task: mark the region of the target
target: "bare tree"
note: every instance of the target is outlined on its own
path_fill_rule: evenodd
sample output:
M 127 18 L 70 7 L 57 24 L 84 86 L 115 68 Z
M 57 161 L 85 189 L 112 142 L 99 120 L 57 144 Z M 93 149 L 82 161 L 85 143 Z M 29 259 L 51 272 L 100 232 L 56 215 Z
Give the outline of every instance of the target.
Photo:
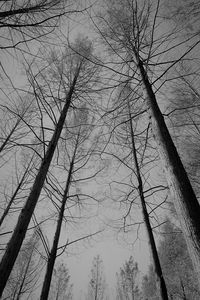
M 126 174 L 124 180 L 120 179 L 111 181 L 111 187 L 113 184 L 113 190 L 118 189 L 118 192 L 114 194 L 113 199 L 116 202 L 117 197 L 121 207 L 125 207 L 125 211 L 121 228 L 126 232 L 131 231 L 132 228 L 138 226 L 137 235 L 139 239 L 139 229 L 143 222 L 146 230 L 153 262 L 154 270 L 156 274 L 158 290 L 162 299 L 168 299 L 168 294 L 160 262 L 153 232 L 153 226 L 158 227 L 161 223 L 158 217 L 162 208 L 166 208 L 166 199 L 164 191 L 168 189 L 159 178 L 155 178 L 155 173 L 158 169 L 158 153 L 154 149 L 154 143 L 152 135 L 150 131 L 150 125 L 148 119 L 145 118 L 146 110 L 141 105 L 142 100 L 140 96 L 140 92 L 136 89 L 132 89 L 128 81 L 119 87 L 113 97 L 112 105 L 106 114 L 109 127 L 109 142 L 104 149 L 104 155 L 113 157 L 119 176 L 121 172 Z M 142 221 L 140 214 L 138 214 L 138 206 L 142 213 Z M 154 226 L 155 220 L 157 224 Z
M 89 283 L 88 292 L 88 298 L 86 299 L 95 300 L 101 300 L 105 299 L 106 295 L 106 286 L 105 279 L 103 274 L 102 265 L 102 260 L 101 260 L 99 255 L 98 255 L 93 259 L 93 263 L 91 271 L 91 278 Z
M 62 264 L 58 264 L 53 273 L 52 283 L 51 286 L 49 297 L 50 300 L 65 300 L 63 299 L 71 300 L 72 298 L 72 292 L 73 286 L 70 282 L 70 275 L 68 270 L 65 265 L 66 264 L 60 263 Z
M 137 277 L 139 272 L 138 267 L 136 262 L 135 264 L 132 256 L 131 256 L 128 261 L 127 260 L 121 269 L 120 267 L 120 272 L 116 274 L 117 278 L 117 299 L 122 300 L 138 300 L 140 299 L 139 286 L 138 288 Z
M 71 56 L 72 59 L 69 63 L 69 69 L 65 71 L 69 75 L 67 85 L 64 86 L 65 96 L 59 107 L 60 113 L 58 116 L 58 120 L 54 119 L 54 125 L 53 134 L 51 138 L 37 174 L 35 180 L 28 198 L 19 216 L 18 221 L 12 236 L 7 246 L 7 248 L 0 265 L 1 275 L 0 294 L 2 294 L 4 288 L 10 274 L 23 241 L 29 224 L 33 213 L 41 192 L 44 183 L 47 175 L 48 170 L 50 165 L 56 148 L 63 128 L 65 122 L 66 116 L 71 105 L 73 105 L 74 100 L 77 99 L 78 93 L 76 93 L 76 89 L 80 94 L 80 90 L 86 93 L 86 89 L 84 90 L 85 83 L 84 84 L 83 79 L 87 80 L 89 83 L 88 78 L 85 78 L 85 72 L 87 72 L 87 59 L 70 50 L 75 54 Z M 82 49 L 87 53 L 88 48 L 86 47 Z M 78 42 L 79 48 L 81 44 Z
M 147 231 L 152 255 L 156 274 L 158 279 L 158 287 L 160 291 L 161 296 L 163 300 L 168 298 L 167 288 L 165 282 L 157 250 L 155 240 L 153 234 L 152 228 L 150 222 L 146 204 L 143 186 L 143 182 L 140 170 L 139 162 L 138 161 L 137 152 L 135 144 L 135 140 L 134 135 L 135 137 L 133 126 L 132 117 L 130 107 L 129 103 L 129 113 L 130 127 L 130 131 L 132 142 L 132 147 L 134 160 L 136 171 L 138 183 L 138 189 L 140 197 L 142 209 L 143 216 Z
M 79 109 L 76 107 L 73 118 L 66 122 L 66 130 L 65 135 L 62 136 L 63 140 L 62 142 L 64 147 L 68 154 L 63 156 L 68 156 L 69 162 L 67 178 L 64 190 L 62 194 L 61 205 L 57 205 L 58 214 L 57 221 L 56 229 L 54 237 L 53 243 L 48 259 L 46 272 L 40 299 L 47 300 L 50 287 L 53 270 L 56 259 L 57 256 L 61 254 L 70 243 L 71 242 L 67 242 L 66 246 L 62 246 L 59 250 L 59 241 L 61 233 L 62 228 L 62 224 L 65 219 L 65 210 L 68 210 L 70 206 L 75 207 L 76 205 L 81 206 L 82 198 L 87 196 L 82 193 L 78 191 L 74 194 L 70 191 L 76 188 L 76 176 L 78 184 L 80 182 L 93 179 L 99 172 L 99 170 L 93 172 L 93 173 L 81 176 L 80 174 L 83 168 L 85 169 L 89 163 L 92 156 L 95 146 L 93 143 L 91 150 L 88 144 L 92 142 L 89 139 L 91 134 L 91 130 L 93 126 L 92 121 L 88 115 L 88 110 L 83 104 Z M 77 242 L 93 235 L 94 234 L 90 234 L 77 240 Z M 65 169 L 67 164 L 66 162 L 67 158 L 64 158 L 65 162 L 64 161 Z M 59 157 L 61 156 L 62 148 L 60 147 Z M 62 251 L 58 255 L 58 251 Z M 91 198 L 88 194 L 87 197 Z M 57 161 L 59 162 L 59 158 Z
M 160 5 L 160 0 L 156 5 L 149 1 L 144 1 L 140 6 L 139 1 L 128 1 L 122 6 L 119 1 L 114 1 L 108 5 L 107 12 L 108 18 L 101 16 L 102 24 L 105 20 L 105 31 L 101 32 L 104 39 L 110 47 L 110 50 L 114 52 L 121 60 L 124 68 L 128 67 L 133 71 L 128 73 L 128 78 L 132 78 L 132 85 L 140 85 L 144 92 L 143 99 L 151 121 L 151 127 L 157 146 L 160 158 L 163 163 L 168 184 L 173 195 L 175 206 L 187 244 L 189 252 L 199 280 L 200 268 L 200 221 L 199 217 L 200 211 L 200 207 L 186 172 L 176 148 L 166 125 L 164 118 L 158 105 L 154 88 L 165 74 L 174 67 L 174 65 L 184 58 L 198 45 L 199 41 L 192 41 L 191 37 L 189 38 L 191 42 L 190 46 L 182 51 L 181 55 L 174 59 L 161 60 L 162 54 L 169 54 L 171 49 L 179 49 L 183 42 L 175 42 L 172 47 L 167 46 L 167 42 L 174 36 L 175 32 L 165 33 L 160 37 L 158 30 L 159 26 L 158 16 Z M 152 83 L 151 78 L 151 74 L 156 74 L 157 69 L 157 77 Z M 158 69 L 162 65 L 165 69 L 161 71 Z M 160 58 L 160 63 L 155 61 L 156 58 Z M 157 89 L 161 88 L 165 82 L 160 83 L 162 84 Z M 162 50 L 166 44 L 167 49 Z M 155 70 L 150 70 L 152 65 Z

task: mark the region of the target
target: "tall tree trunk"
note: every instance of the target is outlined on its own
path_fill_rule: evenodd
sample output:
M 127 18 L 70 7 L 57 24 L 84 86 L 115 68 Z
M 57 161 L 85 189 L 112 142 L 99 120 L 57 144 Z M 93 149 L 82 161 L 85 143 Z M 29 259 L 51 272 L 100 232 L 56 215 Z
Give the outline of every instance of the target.
M 130 128 L 131 132 L 132 148 L 135 166 L 136 168 L 136 172 L 138 183 L 138 187 L 140 199 L 142 207 L 142 211 L 149 241 L 150 245 L 150 247 L 153 259 L 154 268 L 156 275 L 158 289 L 160 293 L 161 299 L 165 300 L 169 300 L 168 295 L 166 284 L 164 279 L 160 262 L 156 246 L 155 241 L 152 230 L 146 205 L 143 188 L 143 184 L 139 166 L 138 162 L 137 153 L 135 146 L 135 142 L 134 135 L 132 120 L 129 103 L 128 104 L 129 112 Z
M 169 187 L 173 195 L 175 207 L 181 226 L 187 245 L 190 256 L 197 274 L 200 289 L 200 206 L 190 182 L 184 167 L 165 123 L 164 118 L 158 106 L 156 98 L 151 85 L 146 71 L 141 60 L 138 58 L 138 66 L 146 93 L 146 100 L 149 113 L 151 119 L 153 135 L 157 144 L 157 148 L 159 152 L 160 158 L 164 166 L 165 172 Z
M 50 287 L 53 272 L 55 261 L 56 259 L 58 246 L 60 235 L 62 224 L 65 208 L 66 203 L 70 185 L 72 173 L 74 165 L 74 161 L 76 153 L 77 146 L 76 144 L 76 148 L 74 152 L 73 157 L 71 162 L 65 189 L 64 194 L 62 200 L 62 204 L 59 213 L 56 230 L 52 247 L 49 257 L 46 270 L 45 278 L 43 284 L 40 300 L 47 300 L 48 298 Z
M 8 244 L 4 255 L 0 264 L 0 296 L 1 296 L 13 267 L 16 259 L 19 252 L 24 239 L 29 224 L 36 205 L 42 189 L 45 179 L 57 145 L 60 135 L 62 131 L 65 120 L 71 101 L 74 90 L 76 84 L 80 69 L 79 68 L 75 76 L 66 98 L 65 104 L 60 116 L 59 120 L 57 124 L 53 135 L 44 158 L 42 162 L 31 191 L 23 209 L 22 210 L 19 216 L 18 221 L 12 236 Z

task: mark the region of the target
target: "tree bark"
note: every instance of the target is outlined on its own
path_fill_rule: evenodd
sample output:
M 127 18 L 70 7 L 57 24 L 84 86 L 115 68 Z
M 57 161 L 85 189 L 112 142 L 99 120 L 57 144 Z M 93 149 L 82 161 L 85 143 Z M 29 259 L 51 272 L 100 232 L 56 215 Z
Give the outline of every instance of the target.
M 60 135 L 62 131 L 65 120 L 71 101 L 74 90 L 77 80 L 79 74 L 80 68 L 79 68 L 75 76 L 66 98 L 65 104 L 62 111 L 58 122 L 44 158 L 42 162 L 31 191 L 23 209 L 22 210 L 19 216 L 18 221 L 12 236 L 7 246 L 7 248 L 0 264 L 0 296 L 1 296 L 13 267 L 16 259 L 19 252 L 27 230 L 29 224 L 36 205 L 42 189 L 45 179 L 57 145 Z
M 174 198 L 174 204 L 188 248 L 189 254 L 193 263 L 194 270 L 196 270 L 197 276 L 199 283 L 199 289 L 200 287 L 200 206 L 190 182 L 186 172 L 170 134 L 164 120 L 164 118 L 160 110 L 154 93 L 146 71 L 143 66 L 143 62 L 138 57 L 138 66 L 142 80 L 146 93 L 146 99 L 149 116 L 151 120 L 152 130 L 157 146 L 162 163 L 163 163 L 165 172 L 169 187 Z

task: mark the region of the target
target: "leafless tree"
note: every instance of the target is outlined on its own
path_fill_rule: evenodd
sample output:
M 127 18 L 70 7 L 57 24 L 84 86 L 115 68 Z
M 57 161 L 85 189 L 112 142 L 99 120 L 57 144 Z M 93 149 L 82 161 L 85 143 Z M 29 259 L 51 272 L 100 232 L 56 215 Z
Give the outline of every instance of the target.
M 47 149 L 45 152 L 44 158 L 41 159 L 41 163 L 30 193 L 24 206 L 19 216 L 18 221 L 12 236 L 7 246 L 7 248 L 0 265 L 1 275 L 1 287 L 0 291 L 1 295 L 12 269 L 17 256 L 22 244 L 29 224 L 42 189 L 56 148 L 66 119 L 66 116 L 71 106 L 75 105 L 76 100 L 80 94 L 88 93 L 90 82 L 89 78 L 86 76 L 88 69 L 92 69 L 88 65 L 87 55 L 88 54 L 88 43 L 86 46 L 82 47 L 82 52 L 85 56 L 79 55 L 71 49 L 67 52 L 69 57 L 71 54 L 71 59 L 67 61 L 68 65 L 68 69 L 65 69 L 67 82 L 65 85 L 63 79 L 62 81 L 63 72 L 59 73 L 58 77 L 63 91 L 63 98 L 58 100 L 58 102 L 54 102 L 58 109 L 58 115 L 55 115 L 52 111 L 54 124 L 53 133 L 48 144 L 46 145 Z M 81 46 L 80 42 L 76 41 L 80 51 Z M 49 98 L 56 100 L 53 96 Z M 56 84 L 56 80 L 52 83 Z M 59 86 L 57 86 L 58 90 Z
M 46 272 L 40 299 L 44 300 L 48 298 L 53 270 L 56 259 L 56 257 L 62 253 L 71 242 L 67 242 L 65 246 L 59 247 L 59 241 L 62 229 L 62 224 L 67 218 L 69 223 L 69 217 L 65 217 L 65 211 L 70 210 L 73 219 L 73 214 L 72 210 L 76 205 L 81 206 L 84 198 L 88 197 L 92 199 L 92 196 L 83 193 L 76 187 L 76 183 L 79 183 L 93 179 L 101 170 L 95 170 L 91 173 L 88 169 L 87 165 L 89 165 L 91 159 L 95 148 L 95 144 L 90 139 L 93 127 L 91 116 L 89 116 L 87 107 L 83 105 L 78 109 L 77 106 L 70 119 L 66 124 L 65 133 L 62 137 L 62 143 L 64 147 L 60 147 L 59 156 L 60 157 L 63 150 L 68 153 L 64 153 L 64 168 L 68 172 L 64 190 L 61 194 L 62 195 L 61 204 L 57 204 L 58 215 L 56 229 L 52 247 L 48 259 Z M 96 233 L 93 233 L 81 238 L 76 242 L 92 236 Z M 60 159 L 58 157 L 57 161 L 61 168 L 63 162 L 59 163 Z M 74 195 L 73 190 L 77 192 Z M 80 173 L 84 173 L 81 176 Z
M 104 24 L 104 29 L 98 28 L 103 38 L 113 53 L 121 60 L 121 64 L 126 72 L 127 78 L 132 79 L 131 84 L 139 86 L 143 89 L 143 102 L 148 112 L 151 123 L 151 127 L 156 143 L 160 158 L 163 164 L 168 184 L 173 195 L 175 206 L 188 248 L 195 270 L 199 279 L 200 267 L 200 221 L 199 217 L 200 211 L 200 207 L 186 172 L 168 129 L 158 104 L 156 96 L 156 91 L 160 90 L 166 82 L 164 79 L 166 73 L 173 68 L 176 64 L 187 56 L 200 42 L 195 40 L 195 36 L 189 38 L 189 46 L 173 59 L 169 58 L 172 50 L 176 49 L 180 50 L 180 46 L 187 42 L 173 40 L 177 31 L 169 31 L 159 34 L 160 22 L 158 17 L 160 9 L 160 0 L 155 3 L 148 1 L 127 1 L 122 4 L 117 0 L 107 4 L 107 15 L 100 15 L 101 24 Z M 171 38 L 174 44 L 170 47 L 168 43 Z M 127 68 L 132 71 L 127 74 Z
M 135 264 L 132 256 L 131 256 L 128 261 L 126 261 L 124 265 L 120 269 L 119 273 L 116 273 L 117 279 L 117 299 L 120 300 L 139 300 L 140 296 L 139 289 L 137 281 L 137 277 L 139 273 L 138 266 L 136 262 Z
M 103 263 L 98 254 L 93 260 L 93 263 L 91 271 L 91 278 L 89 283 L 88 292 L 88 298 L 86 299 L 95 300 L 101 300 L 105 299 L 106 295 L 106 284 L 104 276 L 102 266 L 103 268 Z
M 57 265 L 54 271 L 52 281 L 49 297 L 50 300 L 54 300 L 54 299 L 58 300 L 62 300 L 66 299 L 71 300 L 73 296 L 72 293 L 73 286 L 70 282 L 70 276 L 69 271 L 66 267 L 64 263 L 62 263 Z
M 145 118 L 146 110 L 141 107 L 141 99 L 136 90 L 132 89 L 127 81 L 125 84 L 118 88 L 118 94 L 115 94 L 112 106 L 111 113 L 108 114 L 110 130 L 110 142 L 104 150 L 105 155 L 111 155 L 122 166 L 126 169 L 126 181 L 124 182 L 121 180 L 115 181 L 115 186 L 119 186 L 123 187 L 122 195 L 119 200 L 126 208 L 123 227 L 125 231 L 133 225 L 140 225 L 144 222 L 147 233 L 151 254 L 153 258 L 153 264 L 157 279 L 158 289 L 162 299 L 168 299 L 167 290 L 159 258 L 153 233 L 153 227 L 150 221 L 153 213 L 157 216 L 156 212 L 158 208 L 165 207 L 165 202 L 166 198 L 160 197 L 160 192 L 168 189 L 157 179 L 157 184 L 153 186 L 153 175 L 158 167 L 157 152 L 153 150 L 153 140 L 149 130 L 150 124 Z M 138 203 L 142 213 L 143 222 L 138 220 L 133 211 L 137 209 Z M 160 199 L 158 199 L 163 201 L 156 201 L 155 195 L 158 193 Z M 154 207 L 151 208 L 151 202 L 154 202 Z M 159 225 L 159 221 L 158 220 L 157 228 Z M 123 169 L 121 168 L 118 173 Z

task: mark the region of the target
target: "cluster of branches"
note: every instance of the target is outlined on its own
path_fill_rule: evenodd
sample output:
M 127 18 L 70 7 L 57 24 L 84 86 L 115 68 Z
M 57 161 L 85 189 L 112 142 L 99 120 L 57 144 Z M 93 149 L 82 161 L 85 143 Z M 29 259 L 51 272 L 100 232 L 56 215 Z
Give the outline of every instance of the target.
M 1 1 L 0 8 L 1 6 L 0 19 L 1 43 L 0 49 L 9 49 L 11 48 L 20 49 L 20 44 L 24 43 L 28 45 L 27 43 L 33 40 L 37 40 L 43 38 L 53 32 L 57 27 L 58 29 L 61 17 L 74 13 L 78 13 L 82 10 L 78 8 L 78 3 L 73 3 L 69 0 L 39 0 L 35 1 L 31 0 L 21 1 L 11 0 L 7 1 Z

